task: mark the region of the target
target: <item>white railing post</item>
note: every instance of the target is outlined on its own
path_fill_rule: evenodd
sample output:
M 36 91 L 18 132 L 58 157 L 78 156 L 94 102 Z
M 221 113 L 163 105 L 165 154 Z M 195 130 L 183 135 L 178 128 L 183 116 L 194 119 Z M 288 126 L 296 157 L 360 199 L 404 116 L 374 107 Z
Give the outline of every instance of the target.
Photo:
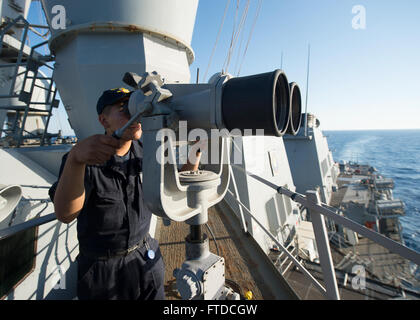
M 312 222 L 319 256 L 321 267 L 323 272 L 327 297 L 332 300 L 340 300 L 340 297 L 332 258 L 329 244 L 328 235 L 325 224 L 324 216 L 321 215 L 316 209 L 312 208 L 308 208 L 310 212 Z M 321 204 L 318 193 L 314 191 L 307 191 L 306 196 L 307 200 L 315 205 Z

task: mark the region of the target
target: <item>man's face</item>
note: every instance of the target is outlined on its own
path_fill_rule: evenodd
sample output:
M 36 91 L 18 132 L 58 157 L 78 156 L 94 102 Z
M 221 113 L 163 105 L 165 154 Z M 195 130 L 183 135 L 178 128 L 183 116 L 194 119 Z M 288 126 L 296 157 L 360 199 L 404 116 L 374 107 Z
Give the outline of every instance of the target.
M 113 105 L 108 106 L 104 109 L 103 113 L 99 115 L 99 120 L 106 130 L 107 134 L 111 134 L 122 127 L 127 123 L 130 118 L 127 108 L 124 108 L 123 105 L 128 99 L 126 99 L 117 103 Z M 135 122 L 123 133 L 122 140 L 139 140 L 142 134 L 141 123 Z

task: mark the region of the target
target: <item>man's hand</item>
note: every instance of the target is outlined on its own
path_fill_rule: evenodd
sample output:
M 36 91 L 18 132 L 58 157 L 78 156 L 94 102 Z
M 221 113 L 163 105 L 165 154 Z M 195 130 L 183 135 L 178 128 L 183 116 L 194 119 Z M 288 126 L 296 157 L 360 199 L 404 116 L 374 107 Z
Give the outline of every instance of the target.
M 111 136 L 103 135 L 94 135 L 83 140 L 76 144 L 72 149 L 69 155 L 69 159 L 73 161 L 78 164 L 93 165 L 103 164 L 110 159 L 111 156 L 116 154 L 116 151 L 119 146 L 119 141 Z
M 83 140 L 76 144 L 70 152 L 66 162 L 61 176 L 58 183 L 54 198 L 55 213 L 59 221 L 65 223 L 69 223 L 77 217 L 83 207 L 85 199 L 85 192 L 84 181 L 86 165 L 91 165 L 104 164 L 112 155 L 116 154 L 116 151 L 119 146 L 119 140 L 105 135 L 94 135 Z
M 180 171 L 196 171 L 198 170 L 202 154 L 202 152 L 206 149 L 207 149 L 208 140 L 204 140 L 200 141 L 199 140 L 194 142 L 194 143 L 191 147 L 191 149 L 188 156 L 187 163 L 182 167 Z

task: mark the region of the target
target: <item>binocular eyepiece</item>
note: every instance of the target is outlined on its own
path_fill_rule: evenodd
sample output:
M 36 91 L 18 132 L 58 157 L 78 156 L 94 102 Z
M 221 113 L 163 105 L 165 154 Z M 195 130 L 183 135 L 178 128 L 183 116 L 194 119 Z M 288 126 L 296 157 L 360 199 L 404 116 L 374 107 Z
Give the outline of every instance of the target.
M 286 132 L 287 134 L 296 135 L 297 135 L 301 125 L 302 115 L 301 94 L 299 86 L 294 82 L 290 83 L 290 112 L 289 123 L 288 128 Z
M 222 109 L 224 124 L 228 130 L 239 129 L 242 131 L 246 129 L 253 129 L 251 130 L 264 129 L 264 136 L 282 136 L 286 133 L 296 135 L 300 127 L 301 117 L 301 101 L 300 90 L 296 83 L 289 83 L 284 71 L 276 70 L 272 72 L 243 77 L 233 78 L 226 82 L 223 89 L 222 104 Z

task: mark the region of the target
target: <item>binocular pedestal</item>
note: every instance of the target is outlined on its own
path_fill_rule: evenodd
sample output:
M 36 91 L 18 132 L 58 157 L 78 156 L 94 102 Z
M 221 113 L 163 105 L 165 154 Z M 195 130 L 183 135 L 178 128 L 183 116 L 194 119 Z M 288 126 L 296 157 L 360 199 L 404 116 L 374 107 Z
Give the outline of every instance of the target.
M 225 287 L 224 259 L 210 252 L 207 236 L 203 234 L 202 227 L 208 222 L 208 209 L 222 200 L 229 185 L 229 152 L 226 139 L 219 137 L 218 163 L 214 165 L 205 165 L 207 170 L 178 172 L 174 150 L 175 135 L 167 127 L 172 115 L 157 115 L 142 118 L 144 154 L 149 156 L 143 157 L 143 170 L 144 174 L 143 185 L 144 199 L 150 210 L 163 218 L 181 222 L 184 221 L 191 226 L 191 233 L 186 239 L 186 260 L 180 268 L 174 271 L 178 290 L 182 298 L 187 300 L 238 299 L 240 295 Z
M 212 172 L 206 171 L 199 171 L 195 172 L 184 172 L 180 174 L 180 181 L 189 186 L 187 193 L 188 201 L 190 205 L 203 207 L 201 213 L 186 221 L 190 226 L 190 233 L 186 238 L 186 260 L 180 269 L 174 269 L 174 275 L 176 279 L 177 288 L 182 298 L 186 300 L 239 300 L 239 294 L 235 293 L 230 289 L 225 286 L 225 265 L 224 258 L 210 252 L 209 247 L 209 240 L 206 234 L 202 233 L 202 228 L 208 220 L 208 210 L 206 194 L 209 189 L 217 188 L 220 182 L 219 177 Z

